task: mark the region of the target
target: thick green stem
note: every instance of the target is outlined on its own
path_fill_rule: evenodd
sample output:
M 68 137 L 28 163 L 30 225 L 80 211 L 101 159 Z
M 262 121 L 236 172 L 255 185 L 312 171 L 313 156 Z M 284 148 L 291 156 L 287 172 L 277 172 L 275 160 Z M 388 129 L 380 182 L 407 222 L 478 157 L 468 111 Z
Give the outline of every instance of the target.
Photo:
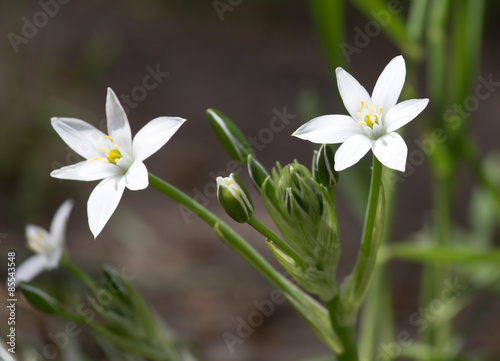
M 344 318 L 345 322 L 355 322 L 358 311 L 365 298 L 372 278 L 376 263 L 378 250 L 381 243 L 384 219 L 384 198 L 381 194 L 381 176 L 382 166 L 380 162 L 374 157 L 371 183 L 370 188 L 365 221 L 360 250 L 353 270 L 350 276 L 346 278 L 342 287 L 341 298 L 342 315 Z
M 382 165 L 378 159 L 373 155 L 373 163 L 372 176 L 370 185 L 369 198 L 366 212 L 364 225 L 363 232 L 361 240 L 361 251 L 364 256 L 368 258 L 371 248 L 371 243 L 374 225 L 377 212 L 377 207 L 379 198 L 380 190 L 382 169 Z
M 299 254 L 277 235 L 253 216 L 252 216 L 247 223 L 260 233 L 277 245 L 283 251 L 295 261 L 299 265 L 304 269 L 308 268 L 307 267 L 307 263 L 301 258 Z
M 357 361 L 358 359 L 357 341 L 356 339 L 355 324 L 344 324 L 342 318 L 338 316 L 342 314 L 342 308 L 340 304 L 340 297 L 336 296 L 325 304 L 329 313 L 331 325 L 335 332 L 338 336 L 344 348 L 343 352 L 337 356 L 338 361 Z

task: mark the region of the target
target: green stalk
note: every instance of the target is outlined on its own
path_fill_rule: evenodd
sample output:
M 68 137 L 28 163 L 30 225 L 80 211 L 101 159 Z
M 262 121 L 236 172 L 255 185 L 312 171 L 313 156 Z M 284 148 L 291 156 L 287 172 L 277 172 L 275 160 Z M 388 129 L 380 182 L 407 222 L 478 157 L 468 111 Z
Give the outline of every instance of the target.
M 241 255 L 269 281 L 276 287 L 285 292 L 293 294 L 296 291 L 290 287 L 285 281 L 284 277 L 275 270 L 262 256 L 229 226 L 215 215 L 200 204 L 175 187 L 155 176 L 149 173 L 149 185 L 171 198 L 180 204 L 186 207 L 198 216 L 212 227 L 218 226 L 224 233 L 229 240 L 229 246 L 234 250 Z
M 435 201 L 434 218 L 435 244 L 442 246 L 450 245 L 450 226 L 451 184 L 445 180 L 441 179 L 437 179 L 435 183 L 434 203 Z M 450 265 L 436 264 L 428 264 L 424 276 L 423 307 L 427 307 L 433 300 L 438 299 L 441 295 L 444 281 L 449 273 Z M 434 323 L 430 324 L 424 335 L 428 344 L 436 347 L 439 351 L 443 352 L 449 341 L 451 336 L 451 322 L 448 320 L 443 320 L 437 319 Z
M 64 252 L 64 254 L 62 258 L 61 259 L 60 266 L 65 268 L 69 271 L 76 277 L 91 290 L 95 292 L 99 291 L 93 279 L 89 277 L 86 273 L 76 266 L 70 262 L 69 258 L 66 252 Z
M 445 27 L 447 20 L 449 0 L 434 0 L 431 5 L 430 11 L 429 22 L 427 30 L 427 41 L 429 45 L 429 53 L 428 76 L 429 92 L 432 103 L 435 110 L 435 114 L 443 114 L 444 108 L 444 89 L 446 69 L 446 54 L 448 50 L 445 33 Z M 435 120 L 442 121 L 442 115 Z
M 360 324 L 359 349 L 360 357 L 363 360 L 373 359 L 375 355 L 379 352 L 380 345 L 388 343 L 392 341 L 394 336 L 394 323 L 392 306 L 390 288 L 388 263 L 386 262 L 376 264 L 370 287 L 364 304 Z M 383 245 L 387 243 L 389 238 L 392 227 L 392 221 L 394 217 L 394 205 L 396 190 L 397 192 L 394 171 L 388 168 L 384 168 L 382 174 L 383 183 L 384 189 L 390 189 L 393 191 L 384 193 L 385 197 L 385 212 L 382 238 L 380 244 Z
M 427 6 L 430 0 L 413 0 L 411 3 L 407 23 L 406 32 L 409 37 L 418 44 L 420 43 L 422 38 L 426 12 Z
M 345 39 L 345 0 L 337 0 L 333 1 L 329 0 L 312 0 L 309 2 L 316 27 L 329 61 L 329 67 L 334 75 L 334 69 L 339 66 L 345 68 L 347 63 L 340 46 Z
M 341 298 L 342 315 L 344 318 L 345 322 L 355 322 L 358 311 L 365 298 L 367 292 L 372 278 L 376 263 L 378 250 L 382 239 L 384 218 L 384 197 L 381 193 L 381 182 L 382 164 L 374 155 L 373 160 L 373 168 L 365 220 L 360 250 L 353 271 L 346 279 L 342 287 Z
M 339 338 L 344 347 L 344 351 L 337 356 L 338 361 L 358 361 L 357 339 L 356 341 L 355 322 L 352 324 L 345 324 L 341 313 L 343 312 L 340 298 L 338 294 L 331 300 L 325 303 L 329 314 L 332 327 Z
M 283 251 L 295 261 L 302 269 L 306 269 L 308 266 L 306 262 L 301 258 L 299 254 L 277 235 L 271 230 L 266 226 L 259 221 L 255 216 L 252 216 L 247 223 L 260 233 L 277 245 Z
M 365 218 L 364 226 L 361 241 L 361 251 L 364 256 L 368 257 L 370 253 L 371 249 L 371 243 L 374 225 L 377 212 L 377 207 L 379 198 L 381 182 L 382 165 L 378 159 L 373 155 L 373 165 L 371 182 L 370 186 L 369 197 Z
M 337 335 L 329 329 L 327 335 L 324 326 L 323 317 L 326 317 L 326 311 L 313 299 L 289 281 L 282 275 L 254 249 L 251 245 L 224 222 L 211 212 L 200 204 L 175 187 L 155 176 L 149 173 L 149 185 L 180 204 L 184 206 L 197 215 L 212 227 L 223 241 L 232 249 L 239 254 L 270 282 L 273 286 L 283 293 L 292 305 L 310 325 L 321 340 L 327 344 L 334 352 L 338 353 L 342 351 L 342 346 L 339 341 Z

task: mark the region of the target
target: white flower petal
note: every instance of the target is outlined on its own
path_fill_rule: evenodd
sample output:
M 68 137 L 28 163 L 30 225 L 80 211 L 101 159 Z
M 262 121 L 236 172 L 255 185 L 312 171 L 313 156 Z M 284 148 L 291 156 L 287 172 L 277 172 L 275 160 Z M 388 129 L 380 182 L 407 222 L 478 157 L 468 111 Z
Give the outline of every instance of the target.
M 25 236 L 27 240 L 29 249 L 37 253 L 44 254 L 50 254 L 52 247 L 51 236 L 49 232 L 42 228 L 36 225 L 28 224 L 25 229 Z
M 59 264 L 63 254 L 63 246 L 62 244 L 57 247 L 53 249 L 51 253 L 48 255 L 47 264 L 47 268 L 45 269 L 53 269 L 58 268 Z
M 96 187 L 91 194 L 88 201 L 87 207 L 89 226 L 95 238 L 97 237 L 104 227 L 117 207 L 123 193 L 125 187 L 125 183 L 122 176 L 114 177 L 103 179 Z
M 362 133 L 362 129 L 351 117 L 344 115 L 324 115 L 313 119 L 298 128 L 292 135 L 302 139 L 321 144 L 325 143 L 330 144 L 340 143 L 345 141 L 354 135 Z
M 404 172 L 406 163 L 407 155 L 407 148 L 406 144 L 403 139 L 399 134 L 395 133 L 389 133 L 376 140 L 372 148 L 373 151 L 378 160 L 387 167 Z
M 52 220 L 50 228 L 51 241 L 55 242 L 53 246 L 61 248 L 64 243 L 65 238 L 66 226 L 72 209 L 74 204 L 72 200 L 68 199 L 61 205 L 55 214 Z
M 129 168 L 127 172 L 124 177 L 125 179 L 125 184 L 128 189 L 134 191 L 144 189 L 148 186 L 149 182 L 148 177 L 148 172 L 146 167 L 143 162 L 136 160 Z
M 125 112 L 112 89 L 108 88 L 106 104 L 106 111 L 108 132 L 120 149 L 120 150 L 130 155 L 132 154 L 131 148 L 132 140 L 130 125 Z
M 50 175 L 55 178 L 85 181 L 94 181 L 113 176 L 122 175 L 123 171 L 117 166 L 107 162 L 102 161 L 102 159 L 98 159 L 90 162 L 84 161 L 52 171 Z
M 59 135 L 66 143 L 70 147 L 78 154 L 87 159 L 98 157 L 102 155 L 97 149 L 105 144 L 105 134 L 90 124 L 78 119 L 72 118 L 52 118 L 51 121 L 52 126 Z
M 338 67 L 336 71 L 337 82 L 340 94 L 344 104 L 347 110 L 353 119 L 358 119 L 357 112 L 359 112 L 361 107 L 361 101 L 363 101 L 366 107 L 371 101 L 371 97 L 363 86 L 351 75 L 342 68 Z
M 392 59 L 385 68 L 379 77 L 373 91 L 371 99 L 374 105 L 378 109 L 382 107 L 383 112 L 387 112 L 396 104 L 402 90 L 404 83 L 406 74 L 405 61 L 401 55 Z
M 412 99 L 400 103 L 395 106 L 389 110 L 383 119 L 385 126 L 387 132 L 392 132 L 398 129 L 406 124 L 412 120 L 425 109 L 430 99 Z
M 143 127 L 135 136 L 133 140 L 133 155 L 136 160 L 143 161 L 161 148 L 172 136 L 186 120 L 178 117 L 159 117 L 152 120 Z
M 359 161 L 370 149 L 372 147 L 373 141 L 364 135 L 355 135 L 343 143 L 339 148 L 335 154 L 335 170 L 340 171 L 345 169 L 353 165 Z
M 27 259 L 23 262 L 17 267 L 15 277 L 17 286 L 21 281 L 29 282 L 39 274 L 45 270 L 52 268 L 48 266 L 48 259 L 46 255 L 42 254 L 37 254 Z

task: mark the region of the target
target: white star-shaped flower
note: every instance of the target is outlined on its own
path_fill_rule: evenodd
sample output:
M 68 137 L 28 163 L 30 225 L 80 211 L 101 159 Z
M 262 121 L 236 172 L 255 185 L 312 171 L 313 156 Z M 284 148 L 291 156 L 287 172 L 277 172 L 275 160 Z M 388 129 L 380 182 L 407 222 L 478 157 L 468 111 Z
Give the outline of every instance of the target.
M 38 226 L 29 224 L 26 228 L 27 247 L 36 254 L 26 260 L 17 267 L 15 278 L 17 284 L 22 281 L 30 281 L 43 271 L 58 268 L 64 250 L 66 226 L 74 203 L 70 200 L 66 200 L 59 208 L 55 214 L 50 227 L 50 233 Z
M 93 126 L 81 120 L 73 118 L 52 118 L 52 126 L 65 142 L 77 153 L 87 160 L 52 171 L 51 176 L 56 178 L 86 181 L 102 180 L 91 193 L 87 204 L 88 220 L 91 231 L 95 238 L 99 234 L 115 210 L 121 198 L 125 187 L 131 190 L 140 190 L 148 187 L 148 172 L 143 161 L 160 149 L 184 123 L 185 119 L 177 117 L 159 117 L 152 120 L 141 129 L 132 140 L 129 122 L 125 113 L 114 92 L 108 87 L 106 106 L 108 136 Z
M 294 132 L 294 136 L 320 144 L 329 144 L 342 143 L 335 155 L 335 171 L 341 171 L 355 164 L 371 149 L 379 161 L 387 167 L 401 171 L 405 170 L 407 155 L 407 146 L 403 139 L 395 131 L 412 120 L 425 109 L 428 103 L 429 99 L 412 99 L 396 104 L 404 84 L 406 72 L 403 56 L 397 56 L 389 62 L 377 80 L 371 97 L 363 86 L 353 77 L 340 67 L 336 69 L 337 82 L 342 100 L 350 116 L 342 115 L 325 115 L 312 119 Z

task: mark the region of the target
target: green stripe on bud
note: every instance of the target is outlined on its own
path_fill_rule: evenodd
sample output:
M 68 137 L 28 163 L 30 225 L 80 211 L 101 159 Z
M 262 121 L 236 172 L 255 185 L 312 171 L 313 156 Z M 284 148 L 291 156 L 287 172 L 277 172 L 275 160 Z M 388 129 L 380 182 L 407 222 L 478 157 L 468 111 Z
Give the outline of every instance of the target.
M 315 168 L 317 173 L 317 178 L 318 182 L 327 188 L 332 187 L 338 183 L 339 176 L 338 172 L 334 168 L 335 164 L 334 159 L 335 154 L 331 146 L 327 144 L 323 144 L 320 148 L 317 155 Z
M 248 155 L 252 153 L 252 148 L 242 132 L 230 119 L 218 110 L 212 108 L 207 110 L 207 117 L 217 136 L 224 148 L 231 158 L 239 163 L 246 163 Z
M 254 215 L 254 207 L 249 193 L 242 181 L 235 173 L 231 173 L 229 177 L 217 177 L 217 193 L 219 202 L 221 205 L 231 218 L 240 223 L 246 223 Z

